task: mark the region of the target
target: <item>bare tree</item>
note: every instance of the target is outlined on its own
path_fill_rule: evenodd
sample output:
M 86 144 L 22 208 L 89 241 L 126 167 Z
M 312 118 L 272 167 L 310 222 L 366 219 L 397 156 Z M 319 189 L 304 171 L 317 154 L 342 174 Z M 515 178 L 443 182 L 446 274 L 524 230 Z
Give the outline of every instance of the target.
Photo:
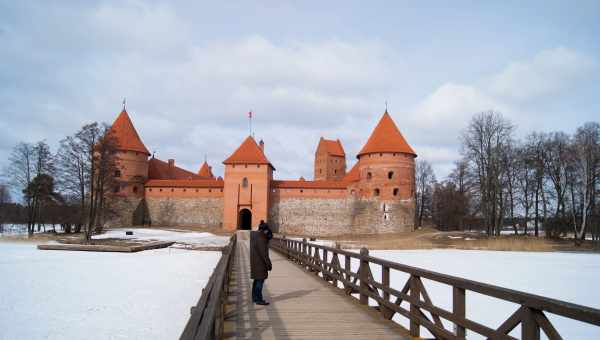
M 4 230 L 4 225 L 7 221 L 8 214 L 7 207 L 8 203 L 11 201 L 10 194 L 8 187 L 4 184 L 0 183 L 0 232 L 1 234 Z
M 20 143 L 15 146 L 9 158 L 9 164 L 6 171 L 11 183 L 15 190 L 25 193 L 30 186 L 34 178 L 40 175 L 52 175 L 54 168 L 53 158 L 49 147 L 43 140 L 35 144 Z M 40 205 L 34 204 L 35 194 L 30 192 L 24 196 L 24 201 L 27 212 L 27 227 L 29 236 L 33 234 L 36 220 L 40 213 Z
M 417 205 L 415 220 L 416 224 L 418 227 L 422 226 L 423 219 L 426 214 L 430 214 L 432 201 L 433 189 L 433 185 L 435 182 L 435 175 L 430 163 L 425 160 L 417 160 L 415 168 L 416 182 L 416 189 L 415 193 L 416 197 L 416 207 Z
M 462 151 L 465 158 L 473 169 L 474 181 L 478 186 L 482 214 L 488 235 L 499 234 L 504 216 L 505 202 L 502 178 L 505 164 L 505 153 L 508 145 L 512 138 L 514 126 L 498 112 L 488 111 L 474 116 L 462 136 Z
M 72 136 L 69 136 L 61 141 L 59 150 L 57 154 L 57 160 L 59 165 L 58 184 L 63 195 L 69 197 L 74 201 L 78 202 L 79 208 L 78 220 L 75 226 L 75 232 L 79 233 L 86 222 L 87 217 L 86 202 L 89 186 L 90 165 L 85 144 L 81 139 L 82 134 L 79 132 Z
M 596 123 L 586 123 L 582 127 L 578 128 L 574 136 L 572 146 L 570 171 L 568 171 L 567 179 L 571 202 L 571 212 L 576 242 L 578 242 L 585 239 L 586 230 L 594 203 L 594 198 L 599 175 L 600 157 L 600 124 Z

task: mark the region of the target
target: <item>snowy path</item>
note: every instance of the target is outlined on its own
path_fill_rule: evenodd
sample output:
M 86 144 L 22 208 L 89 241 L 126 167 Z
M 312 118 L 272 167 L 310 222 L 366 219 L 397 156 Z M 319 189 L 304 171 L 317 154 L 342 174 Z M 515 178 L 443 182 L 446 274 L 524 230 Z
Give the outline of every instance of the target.
M 38 251 L 35 244 L 0 242 L 0 339 L 170 339 L 177 338 L 189 317 L 189 308 L 196 303 L 205 284 L 220 256 L 219 252 L 193 251 L 169 248 L 130 254 L 53 251 Z

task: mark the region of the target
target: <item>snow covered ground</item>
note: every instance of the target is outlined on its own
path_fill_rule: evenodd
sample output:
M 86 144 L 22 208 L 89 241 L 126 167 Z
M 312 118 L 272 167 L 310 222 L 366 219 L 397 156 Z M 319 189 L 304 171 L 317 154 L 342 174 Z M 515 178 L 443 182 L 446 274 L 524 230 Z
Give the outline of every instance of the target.
M 112 253 L 49 251 L 38 251 L 35 244 L 19 242 L 15 243 L 3 241 L 0 245 L 0 340 L 23 339 L 173 339 L 178 337 L 188 319 L 190 307 L 196 304 L 203 288 L 220 256 L 220 252 L 194 251 L 170 248 L 132 253 Z
M 452 275 L 579 304 L 600 309 L 600 291 L 597 286 L 600 279 L 600 254 L 564 253 L 481 251 L 446 250 L 392 250 L 370 251 L 371 256 Z M 467 291 L 467 317 L 484 325 L 497 327 L 519 307 L 515 304 L 506 302 Z M 549 314 L 547 314 L 564 339 L 600 339 L 600 327 L 590 325 Z M 448 310 L 452 310 L 452 287 L 427 280 L 423 280 L 433 303 Z M 409 276 L 392 270 L 390 279 L 393 287 L 400 290 Z M 380 266 L 372 266 L 374 278 L 381 280 Z M 408 328 L 408 324 L 403 318 L 396 316 L 396 320 Z M 520 336 L 520 328 L 516 329 L 511 335 Z M 467 338 L 482 338 L 470 332 Z M 359 264 L 353 262 L 353 268 Z
M 229 240 L 229 236 L 218 236 L 210 233 L 202 232 L 195 232 L 176 230 L 133 228 L 116 228 L 107 230 L 104 234 L 93 236 L 93 239 L 106 239 L 113 238 L 135 240 L 171 241 L 176 242 L 175 247 L 196 246 L 224 246 L 228 244 Z M 133 235 L 126 235 L 126 231 L 132 231 Z

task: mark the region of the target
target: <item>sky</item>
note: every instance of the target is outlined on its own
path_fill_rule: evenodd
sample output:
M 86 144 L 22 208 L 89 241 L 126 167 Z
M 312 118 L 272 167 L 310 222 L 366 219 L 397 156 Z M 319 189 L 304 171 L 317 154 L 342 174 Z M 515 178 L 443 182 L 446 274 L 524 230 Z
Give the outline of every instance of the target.
M 320 136 L 343 141 L 349 169 L 387 106 L 393 119 L 420 159 L 431 162 L 439 180 L 445 178 L 460 155 L 460 134 L 476 112 L 498 110 L 517 127 L 517 137 L 536 131 L 564 131 L 570 133 L 587 121 L 600 121 L 600 1 L 367 1 L 226 1 L 209 3 L 201 1 L 0 1 L 0 170 L 7 165 L 10 152 L 16 143 L 46 140 L 55 150 L 60 140 L 92 121 L 112 123 L 122 108 L 123 97 L 127 99 L 127 110 L 145 145 L 161 159 L 175 158 L 177 165 L 196 172 L 206 157 L 217 175 L 224 173 L 222 163 L 249 134 L 247 112 L 253 110 L 252 134 L 265 142 L 265 153 L 277 170 L 273 176 L 278 179 L 312 178 L 314 154 Z

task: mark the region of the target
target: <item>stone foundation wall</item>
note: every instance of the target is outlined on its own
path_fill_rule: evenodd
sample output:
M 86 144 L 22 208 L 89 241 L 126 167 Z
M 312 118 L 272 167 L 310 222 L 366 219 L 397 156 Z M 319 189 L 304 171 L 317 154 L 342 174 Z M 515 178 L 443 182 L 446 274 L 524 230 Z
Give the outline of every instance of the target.
M 352 217 L 352 233 L 359 234 L 389 233 L 410 231 L 414 230 L 414 221 L 415 207 L 414 200 L 383 202 L 373 199 L 352 199 L 350 204 L 351 208 L 350 214 Z
M 105 225 L 108 227 L 129 227 L 135 225 L 141 225 L 144 221 L 135 213 L 138 211 L 143 210 L 144 201 L 142 198 L 130 197 L 116 197 L 110 200 L 110 210 L 105 217 Z
M 356 198 L 336 199 L 290 198 L 278 198 L 273 201 L 269 214 L 269 221 L 275 231 L 286 234 L 324 236 L 331 236 L 343 234 L 367 234 L 411 231 L 414 227 L 414 214 L 415 208 L 413 200 L 387 202 L 383 203 L 373 199 L 360 199 Z
M 150 197 L 146 199 L 150 221 L 152 226 L 196 226 L 212 228 L 218 228 L 222 227 L 223 215 L 223 198 L 181 198 L 159 197 Z
M 351 232 L 351 216 L 348 214 L 349 210 L 348 200 L 344 199 L 291 198 L 281 198 L 274 200 L 269 213 L 269 222 L 275 231 L 280 233 L 302 235 L 330 235 L 343 234 Z

